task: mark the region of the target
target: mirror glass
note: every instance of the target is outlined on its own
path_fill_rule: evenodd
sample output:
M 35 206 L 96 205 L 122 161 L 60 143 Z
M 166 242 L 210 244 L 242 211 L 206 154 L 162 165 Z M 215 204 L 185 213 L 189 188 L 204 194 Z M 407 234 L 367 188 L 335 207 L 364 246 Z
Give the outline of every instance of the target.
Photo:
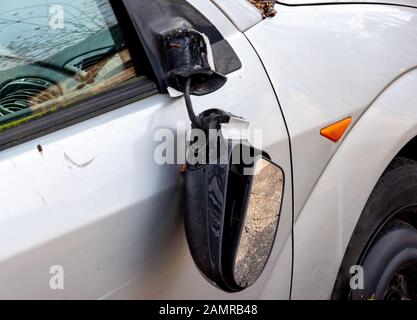
M 262 272 L 271 252 L 278 226 L 282 196 L 283 192 L 284 178 L 283 172 L 279 167 L 267 160 L 259 157 L 255 165 L 255 169 L 247 207 L 242 230 L 238 245 L 234 263 L 234 280 L 240 287 L 245 288 L 252 285 L 257 279 Z

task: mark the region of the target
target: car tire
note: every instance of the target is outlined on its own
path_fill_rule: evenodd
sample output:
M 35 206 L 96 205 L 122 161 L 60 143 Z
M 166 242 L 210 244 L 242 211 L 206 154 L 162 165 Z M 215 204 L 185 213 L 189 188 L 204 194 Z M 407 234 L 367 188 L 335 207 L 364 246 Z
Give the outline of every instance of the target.
M 375 289 L 379 286 L 383 286 L 381 278 L 386 276 L 385 272 L 393 272 L 385 269 L 394 268 L 391 264 L 396 255 L 395 249 L 400 253 L 403 249 L 408 252 L 417 247 L 417 242 L 413 242 L 415 230 L 410 224 L 417 226 L 417 161 L 402 157 L 396 157 L 385 171 L 372 192 L 357 224 L 345 253 L 334 287 L 331 298 L 336 300 L 385 298 L 385 295 Z M 352 290 L 351 279 L 352 281 L 352 266 L 360 266 L 364 268 L 364 276 L 365 286 L 363 290 Z M 380 249 L 379 243 L 384 243 L 384 249 Z M 372 271 L 371 265 L 379 268 Z M 408 236 L 402 241 L 400 236 Z
M 397 222 L 389 227 L 380 234 L 364 258 L 362 265 L 363 289 L 359 288 L 352 290 L 351 297 L 352 300 L 411 300 L 417 299 L 417 231 L 414 227 L 402 222 Z

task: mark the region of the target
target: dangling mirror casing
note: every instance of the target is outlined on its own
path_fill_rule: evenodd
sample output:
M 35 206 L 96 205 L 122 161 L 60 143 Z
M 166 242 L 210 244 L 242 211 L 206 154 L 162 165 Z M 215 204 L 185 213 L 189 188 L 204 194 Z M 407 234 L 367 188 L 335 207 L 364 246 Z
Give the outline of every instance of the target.
M 278 226 L 284 182 L 284 175 L 282 170 L 258 150 L 243 141 L 221 140 L 220 144 L 227 147 L 226 160 L 221 158 L 218 164 L 194 165 L 189 165 L 185 174 L 185 228 L 190 251 L 196 265 L 208 281 L 227 292 L 238 292 L 250 286 L 258 279 L 266 264 L 273 246 Z M 249 154 L 251 161 L 243 161 Z

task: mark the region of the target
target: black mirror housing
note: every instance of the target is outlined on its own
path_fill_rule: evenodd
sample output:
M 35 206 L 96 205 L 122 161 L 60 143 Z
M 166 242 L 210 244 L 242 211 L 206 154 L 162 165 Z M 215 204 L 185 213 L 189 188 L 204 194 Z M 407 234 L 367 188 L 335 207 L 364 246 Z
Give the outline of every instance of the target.
M 249 200 L 254 178 L 254 174 L 247 174 L 254 171 L 256 160 L 247 164 L 242 161 L 234 163 L 233 159 L 244 159 L 243 155 L 250 152 L 252 159 L 264 159 L 263 153 L 246 143 L 237 143 L 227 140 L 228 148 L 228 162 L 224 163 L 201 165 L 188 167 L 185 178 L 185 228 L 190 251 L 196 265 L 208 281 L 227 292 L 238 292 L 253 284 L 237 280 L 236 269 L 243 270 L 238 277 L 245 279 L 250 278 L 243 274 L 245 269 L 237 267 L 237 256 L 242 242 Z M 269 251 L 258 275 L 252 278 L 256 281 L 268 259 Z M 276 231 L 275 227 L 272 237 L 271 250 Z M 277 212 L 279 216 L 279 207 Z
M 239 207 L 243 207 L 243 199 L 230 199 L 228 204 L 227 197 L 229 188 L 235 197 L 246 193 L 247 182 L 244 176 L 229 177 L 229 172 L 231 168 L 231 163 L 223 164 L 208 164 L 203 166 L 191 167 L 187 169 L 185 181 L 185 228 L 190 251 L 197 266 L 207 279 L 224 290 L 229 292 L 238 291 L 228 279 L 232 276 L 227 274 L 225 259 L 230 260 L 222 254 L 232 249 L 237 235 L 232 232 L 234 223 L 238 223 L 238 219 L 241 214 Z M 228 179 L 233 180 L 242 180 L 233 187 Z M 233 206 L 234 212 L 227 212 L 226 208 Z M 232 146 L 229 157 L 233 155 L 233 146 Z M 241 146 L 236 144 L 235 148 Z M 232 200 L 235 204 L 231 204 Z
M 169 32 L 162 37 L 162 44 L 165 55 L 164 59 L 167 79 L 169 85 L 178 91 L 185 92 L 185 83 L 188 78 L 192 78 L 190 94 L 199 96 L 211 93 L 221 88 L 226 83 L 227 79 L 225 76 L 215 71 L 211 45 L 208 37 L 192 29 L 177 29 Z

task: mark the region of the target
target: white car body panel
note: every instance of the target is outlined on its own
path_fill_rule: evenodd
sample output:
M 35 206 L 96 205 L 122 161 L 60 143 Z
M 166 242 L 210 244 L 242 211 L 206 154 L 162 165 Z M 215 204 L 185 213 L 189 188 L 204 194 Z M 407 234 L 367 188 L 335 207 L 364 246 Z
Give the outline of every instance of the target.
M 396 154 L 401 150 L 403 146 L 417 135 L 417 92 L 415 88 L 417 81 L 417 70 L 414 69 L 395 82 L 378 98 L 357 123 L 347 137 L 320 178 L 298 219 L 295 225 L 295 261 L 293 291 L 292 299 L 329 299 L 331 294 L 340 265 L 356 224 L 370 194 L 383 172 Z
M 396 5 L 413 6 L 417 6 L 417 4 L 415 0 L 286 0 L 284 1 L 277 1 L 280 3 L 284 3 L 292 5 L 314 4 L 321 3 L 325 4 L 326 3 L 337 3 L 335 4 L 342 3 L 372 3 L 391 4 Z
M 294 7 L 277 6 L 278 15 L 250 29 L 246 34 L 263 61 L 278 95 L 291 138 L 293 157 L 295 197 L 295 217 L 299 214 L 314 185 L 340 144 L 336 144 L 320 135 L 320 129 L 345 118 L 351 116 L 355 122 L 378 95 L 393 81 L 403 73 L 417 66 L 417 13 L 415 9 L 386 6 L 358 5 L 338 5 L 340 6 Z
M 0 298 L 7 299 L 19 298 L 78 299 L 97 298 L 160 299 L 208 299 L 289 298 L 292 261 L 292 246 L 283 248 L 291 233 L 292 222 L 291 209 L 291 168 L 288 134 L 274 92 L 258 57 L 247 40 L 210 0 L 193 0 L 193 4 L 210 19 L 237 52 L 244 67 L 230 75 L 227 84 L 220 90 L 207 96 L 194 98 L 196 113 L 215 107 L 224 108 L 249 120 L 253 129 L 258 128 L 264 131 L 263 143 L 273 160 L 281 166 L 288 178 L 285 187 L 281 219 L 276 244 L 264 273 L 254 287 L 235 295 L 228 294 L 212 286 L 200 275 L 191 258 L 183 231 L 181 204 L 182 191 L 179 167 L 175 165 L 157 165 L 154 159 L 155 148 L 159 143 L 153 140 L 155 131 L 161 128 L 171 128 L 177 132 L 177 121 L 188 122 L 183 98 L 173 99 L 166 95 L 157 95 L 4 151 L 0 152 L 0 174 L 8 179 L 0 179 L 0 201 L 3 205 L 0 216 Z M 55 265 L 63 266 L 65 273 L 65 290 L 50 290 L 50 268 Z
M 262 15 L 260 11 L 252 5 L 246 0 L 211 0 L 231 21 L 236 27 L 239 31 L 244 32 L 258 23 L 262 21 Z
M 277 6 L 278 15 L 257 25 L 246 33 L 263 61 L 278 95 L 290 134 L 293 155 L 295 202 L 295 236 L 293 292 L 292 299 L 329 299 L 346 249 L 360 215 L 372 190 L 384 170 L 401 148 L 417 134 L 416 82 L 417 50 L 417 10 L 403 7 L 367 5 L 339 5 L 335 6 L 313 6 L 297 7 Z M 336 144 L 320 136 L 320 128 L 352 115 L 354 122 L 342 141 Z

